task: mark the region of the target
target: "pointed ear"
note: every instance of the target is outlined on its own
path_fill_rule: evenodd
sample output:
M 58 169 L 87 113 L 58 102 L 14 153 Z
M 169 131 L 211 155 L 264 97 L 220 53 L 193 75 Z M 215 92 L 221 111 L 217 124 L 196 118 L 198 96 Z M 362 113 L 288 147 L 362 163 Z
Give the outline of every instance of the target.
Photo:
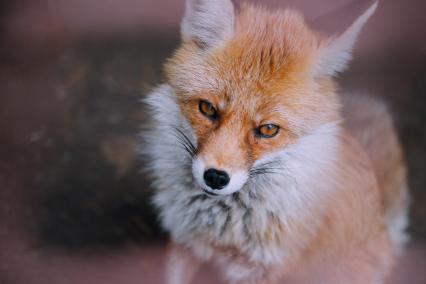
M 184 17 L 181 24 L 181 32 L 183 40 L 186 41 L 195 40 L 201 47 L 211 47 L 231 37 L 234 31 L 234 22 L 235 18 L 233 5 L 231 0 L 186 0 L 186 8 Z
M 321 45 L 318 51 L 314 68 L 314 77 L 332 76 L 345 70 L 352 57 L 352 51 L 358 35 L 362 28 L 375 11 L 378 5 L 378 1 L 377 1 L 369 7 L 370 8 L 359 17 L 355 21 L 343 34 L 336 38 L 329 39 Z

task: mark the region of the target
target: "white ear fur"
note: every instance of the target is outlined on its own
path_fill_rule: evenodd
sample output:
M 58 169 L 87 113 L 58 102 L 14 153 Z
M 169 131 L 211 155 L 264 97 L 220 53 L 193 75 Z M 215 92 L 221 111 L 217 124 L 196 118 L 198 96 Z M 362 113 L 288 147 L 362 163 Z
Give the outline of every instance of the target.
M 183 41 L 196 40 L 200 45 L 210 47 L 219 43 L 231 37 L 234 31 L 234 8 L 231 0 L 186 0 L 186 8 L 184 17 L 181 24 L 181 32 Z
M 352 57 L 352 50 L 358 35 L 362 28 L 375 11 L 378 5 L 378 1 L 377 1 L 369 7 L 370 8 L 359 17 L 355 21 L 345 32 L 338 37 L 330 40 L 324 45 L 320 47 L 314 69 L 314 77 L 328 76 L 332 76 L 345 70 Z

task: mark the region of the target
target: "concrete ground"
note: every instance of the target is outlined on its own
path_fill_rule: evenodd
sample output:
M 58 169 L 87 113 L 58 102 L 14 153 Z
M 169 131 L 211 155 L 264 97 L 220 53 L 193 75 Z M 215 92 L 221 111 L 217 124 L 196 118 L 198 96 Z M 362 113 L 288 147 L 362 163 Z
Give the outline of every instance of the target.
M 43 284 L 47 283 L 62 284 L 119 284 L 164 284 L 164 264 L 166 257 L 166 245 L 162 243 L 139 245 L 130 245 L 120 249 L 81 253 L 76 252 L 72 253 L 31 246 L 26 238 L 11 234 L 6 236 L 2 233 L 2 249 L 0 253 L 0 279 L 2 284 Z M 426 244 L 414 242 L 408 248 L 405 254 L 398 261 L 395 269 L 387 284 L 426 284 L 426 273 L 424 269 L 426 265 Z M 200 269 L 192 283 L 217 284 L 224 283 L 219 276 L 218 271 L 211 264 L 206 264 Z

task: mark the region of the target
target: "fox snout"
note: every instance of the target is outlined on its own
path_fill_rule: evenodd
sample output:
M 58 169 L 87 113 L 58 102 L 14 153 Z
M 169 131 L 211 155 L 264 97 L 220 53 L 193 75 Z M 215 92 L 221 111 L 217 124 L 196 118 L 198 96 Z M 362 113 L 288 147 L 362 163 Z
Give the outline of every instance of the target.
M 207 194 L 211 196 L 222 196 L 231 194 L 238 191 L 243 187 L 247 180 L 248 175 L 246 171 L 243 170 L 233 171 L 229 169 L 221 168 L 216 168 L 209 165 L 204 161 L 202 157 L 195 157 L 193 161 L 192 171 L 194 178 L 203 191 Z
M 220 190 L 229 184 L 230 178 L 227 172 L 211 168 L 204 172 L 204 173 L 203 177 L 206 184 L 213 189 Z

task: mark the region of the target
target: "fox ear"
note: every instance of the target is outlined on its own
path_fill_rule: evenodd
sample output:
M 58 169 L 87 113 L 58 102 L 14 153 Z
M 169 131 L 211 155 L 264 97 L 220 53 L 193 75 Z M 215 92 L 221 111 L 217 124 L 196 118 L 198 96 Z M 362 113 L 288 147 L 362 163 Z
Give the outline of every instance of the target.
M 231 0 L 186 0 L 186 8 L 184 17 L 181 24 L 181 32 L 183 40 L 186 41 L 195 40 L 200 46 L 209 47 L 216 45 L 232 36 L 234 29 L 234 20 L 235 16 L 234 12 L 234 8 Z
M 362 28 L 375 11 L 378 5 L 378 0 L 373 4 L 359 17 L 355 21 L 347 30 L 338 37 L 327 40 L 321 44 L 318 51 L 314 68 L 314 77 L 332 76 L 345 70 L 352 57 L 352 51 L 358 35 Z

